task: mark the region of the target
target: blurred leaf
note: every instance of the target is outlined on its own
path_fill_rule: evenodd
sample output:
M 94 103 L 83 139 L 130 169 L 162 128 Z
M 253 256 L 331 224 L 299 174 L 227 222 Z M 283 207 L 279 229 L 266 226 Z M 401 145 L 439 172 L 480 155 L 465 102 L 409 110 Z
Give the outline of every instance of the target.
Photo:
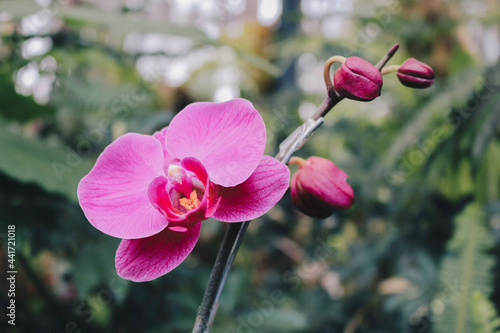
M 440 281 L 443 287 L 442 291 L 437 293 L 434 304 L 443 311 L 436 316 L 434 332 L 438 333 L 445 332 L 465 333 L 472 332 L 474 327 L 473 317 L 469 309 L 471 292 L 479 291 L 487 295 L 491 292 L 492 275 L 491 270 L 494 260 L 486 251 L 491 249 L 493 242 L 484 224 L 484 216 L 478 204 L 471 204 L 455 219 L 456 227 L 455 234 L 448 244 L 448 253 L 443 260 L 439 276 Z
M 74 262 L 74 279 L 78 289 L 80 298 L 85 299 L 92 289 L 99 286 L 112 287 L 114 290 L 110 290 L 116 298 L 121 300 L 125 294 L 125 290 L 129 283 L 117 275 L 114 264 L 114 255 L 119 243 L 118 239 L 103 235 L 98 243 L 86 244 L 79 248 L 78 254 Z
M 240 59 L 249 64 L 254 66 L 259 69 L 274 77 L 280 76 L 283 72 L 283 70 L 270 62 L 266 59 L 258 55 L 249 53 L 248 52 L 240 51 L 239 54 Z
M 33 138 L 28 139 L 11 133 L 4 126 L 0 126 L 0 150 L 4 157 L 0 159 L 0 171 L 11 177 L 23 182 L 33 182 L 39 185 L 49 192 L 53 192 L 61 194 L 76 202 L 77 198 L 76 190 L 80 179 L 90 171 L 92 164 L 68 147 L 65 147 L 57 143 L 53 143 Z
M 272 315 L 264 321 L 263 328 L 272 332 L 291 332 L 303 330 L 307 328 L 308 324 L 307 317 L 302 313 L 298 311 L 294 310 L 276 309 Z
M 102 325 L 106 324 L 109 320 L 111 313 L 110 307 L 108 302 L 102 300 L 99 296 L 93 296 L 88 299 L 88 304 L 90 308 L 90 309 L 94 315 L 93 319 L 99 324 Z
M 58 16 L 64 18 L 69 24 L 78 26 L 91 25 L 102 27 L 108 29 L 112 33 L 122 36 L 130 32 L 151 32 L 153 31 L 172 34 L 189 37 L 192 39 L 208 43 L 209 39 L 199 30 L 190 26 L 182 26 L 171 24 L 165 21 L 156 21 L 146 18 L 142 15 L 134 13 L 123 13 L 107 11 L 102 10 L 96 7 L 76 6 L 67 6 L 55 1 L 48 11 L 54 13 Z M 17 18 L 40 11 L 47 11 L 39 6 L 35 1 L 27 0 L 3 0 L 0 8 L 9 12 Z
M 471 306 L 472 314 L 475 325 L 475 333 L 499 333 L 500 319 L 494 306 L 490 300 L 482 293 L 477 291 L 472 294 L 471 299 Z
M 480 129 L 472 147 L 472 154 L 475 161 L 479 160 L 497 131 L 498 125 L 500 121 L 500 103 L 497 102 L 500 101 L 500 97 L 497 96 L 497 98 L 492 98 L 492 102 L 489 106 L 489 110 L 485 108 L 484 112 L 491 110 L 489 113 Z
M 380 170 L 384 169 L 395 164 L 401 156 L 408 148 L 413 146 L 418 139 L 422 137 L 431 129 L 437 129 L 434 125 L 435 121 L 438 120 L 438 125 L 443 127 L 444 134 L 449 131 L 445 130 L 453 125 L 448 121 L 443 121 L 444 116 L 448 113 L 452 106 L 464 100 L 472 90 L 474 81 L 478 78 L 479 74 L 476 70 L 466 69 L 454 78 L 450 80 L 451 82 L 447 85 L 439 88 L 439 93 L 421 107 L 407 123 L 405 127 L 401 129 L 400 134 L 394 138 L 392 146 L 387 149 L 386 157 L 382 159 L 383 165 L 379 166 Z M 436 141 L 434 144 L 440 143 Z
M 0 9 L 7 11 L 15 17 L 21 17 L 35 12 L 40 9 L 41 9 L 39 5 L 34 1 L 28 0 L 5 0 L 0 3 Z
M 225 287 L 226 293 L 224 294 L 220 303 L 220 307 L 226 312 L 230 313 L 234 313 L 236 306 L 246 293 L 244 288 L 248 286 L 248 272 L 245 270 L 240 270 L 234 269 L 228 277 Z
M 19 95 L 15 90 L 13 81 L 11 75 L 7 74 L 0 74 L 0 101 L 1 109 L 0 114 L 6 118 L 16 120 L 22 123 L 34 119 L 55 114 L 55 107 L 48 105 L 41 105 L 36 103 L 32 97 Z

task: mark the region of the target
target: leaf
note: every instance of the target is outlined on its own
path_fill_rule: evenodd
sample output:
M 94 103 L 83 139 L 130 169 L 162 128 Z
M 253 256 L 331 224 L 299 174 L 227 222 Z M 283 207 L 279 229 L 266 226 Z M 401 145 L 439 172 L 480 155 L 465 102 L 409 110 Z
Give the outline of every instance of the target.
M 242 299 L 245 294 L 245 287 L 248 283 L 248 272 L 243 270 L 238 270 L 234 269 L 228 277 L 225 288 L 226 292 L 223 296 L 219 306 L 226 312 L 229 313 L 234 313 L 239 301 Z
M 42 8 L 35 2 L 30 0 L 7 0 L 1 2 L 0 10 L 4 10 L 8 12 L 15 17 L 21 17 L 28 14 L 33 13 Z
M 235 331 L 247 332 L 245 331 L 260 332 L 291 332 L 302 331 L 307 328 L 307 317 L 302 313 L 294 310 L 274 309 L 268 313 L 265 312 L 269 309 L 263 308 L 259 308 L 247 314 L 237 317 L 237 328 Z
M 485 251 L 491 249 L 492 241 L 484 222 L 484 217 L 478 204 L 472 203 L 455 219 L 456 230 L 454 235 L 448 244 L 448 251 L 442 262 L 439 275 L 441 290 L 436 293 L 436 297 L 433 302 L 433 306 L 436 316 L 434 332 L 438 333 L 445 332 L 466 333 L 473 332 L 474 322 L 469 306 L 472 293 L 479 291 L 487 295 L 491 292 L 492 278 L 491 269 L 495 260 Z
M 240 51 L 242 52 L 238 52 L 238 56 L 242 61 L 254 66 L 259 69 L 274 77 L 278 77 L 283 74 L 283 70 L 270 62 L 266 59 L 258 55 L 246 52 Z
M 76 190 L 80 179 L 90 171 L 92 164 L 70 148 L 57 143 L 31 138 L 29 139 L 9 132 L 5 126 L 0 126 L 0 150 L 3 156 L 0 160 L 0 171 L 13 178 L 23 182 L 33 182 L 50 192 L 58 193 L 63 195 L 76 202 L 77 198 Z
M 491 111 L 484 121 L 478 134 L 475 139 L 472 151 L 472 154 L 475 161 L 479 160 L 483 154 L 492 138 L 494 137 L 496 130 L 500 121 L 500 104 L 498 104 L 498 100 L 500 100 L 500 98 L 493 98 L 491 102 L 496 103 L 491 106 Z
M 499 333 L 500 319 L 496 310 L 493 304 L 483 293 L 479 292 L 473 292 L 471 299 L 471 305 L 472 315 L 475 325 L 475 333 Z
M 40 11 L 49 15 L 53 14 L 57 17 L 62 17 L 70 25 L 78 25 L 76 26 L 90 25 L 99 26 L 107 29 L 112 33 L 122 36 L 130 32 L 136 31 L 143 32 L 160 32 L 184 36 L 203 42 L 208 42 L 208 38 L 199 30 L 192 27 L 175 25 L 162 20 L 157 21 L 149 19 L 145 19 L 144 15 L 140 15 L 133 13 L 124 13 L 108 11 L 104 11 L 96 7 L 84 6 L 63 6 L 57 0 L 47 9 L 42 9 L 36 2 L 28 0 L 13 0 L 2 3 L 1 9 L 7 11 L 17 18 Z
M 398 158 L 410 147 L 414 144 L 415 139 L 420 137 L 430 128 L 434 128 L 433 123 L 437 119 L 441 119 L 446 114 L 453 104 L 464 99 L 471 91 L 470 85 L 476 79 L 479 74 L 476 70 L 464 70 L 461 74 L 454 79 L 446 88 L 441 89 L 440 93 L 423 106 L 419 111 L 415 113 L 414 117 L 408 121 L 406 126 L 402 129 L 398 137 L 394 138 L 392 146 L 388 150 L 386 158 L 384 160 L 386 166 L 390 166 L 397 162 Z M 443 126 L 446 133 L 446 128 L 452 125 L 448 122 L 440 122 L 438 124 Z M 465 81 L 469 84 L 464 84 Z
M 264 321 L 263 329 L 264 328 L 271 332 L 284 332 L 303 331 L 307 329 L 308 325 L 307 318 L 303 313 L 293 310 L 277 309 L 269 318 Z
M 107 290 L 102 289 L 102 294 L 113 294 L 113 298 L 119 301 L 123 300 L 130 285 L 127 280 L 123 279 L 117 275 L 114 263 L 114 255 L 119 243 L 118 239 L 102 235 L 98 242 L 94 242 L 85 244 L 79 248 L 78 253 L 74 261 L 73 266 L 75 281 L 79 292 L 79 296 L 83 299 L 87 298 L 94 289 L 99 286 L 105 285 Z
M 14 83 L 10 74 L 0 74 L 0 91 L 2 92 L 0 95 L 1 114 L 6 118 L 16 120 L 23 123 L 36 118 L 40 118 L 44 116 L 52 116 L 55 112 L 55 107 L 48 105 L 40 105 L 35 102 L 32 97 L 24 96 L 17 94 L 14 87 Z

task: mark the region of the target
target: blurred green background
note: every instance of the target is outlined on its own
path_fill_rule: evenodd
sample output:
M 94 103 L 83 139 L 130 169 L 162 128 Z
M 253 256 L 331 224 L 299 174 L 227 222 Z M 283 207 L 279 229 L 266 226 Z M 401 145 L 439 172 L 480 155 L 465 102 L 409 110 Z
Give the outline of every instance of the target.
M 375 64 L 395 42 L 402 46 L 389 65 L 414 57 L 431 65 L 437 74 L 434 86 L 423 91 L 402 87 L 394 74 L 386 76 L 381 97 L 369 103 L 342 101 L 297 155 L 328 157 L 347 173 L 356 196 L 356 205 L 325 220 L 314 220 L 293 210 L 288 194 L 266 215 L 252 222 L 228 279 L 212 332 L 472 333 L 499 332 L 500 283 L 500 69 L 500 4 L 495 0 L 456 1 L 364 0 L 110 0 L 0 0 L 0 255 L 0 330 L 4 332 L 121 332 L 190 332 L 226 225 L 212 219 L 203 222 L 201 239 L 185 263 L 165 276 L 148 283 L 131 283 L 116 276 L 113 259 L 119 240 L 100 233 L 87 222 L 77 202 L 76 187 L 105 146 L 127 131 L 149 134 L 167 125 L 177 111 L 193 101 L 222 101 L 238 97 L 248 98 L 263 115 L 267 128 L 267 154 L 276 154 L 279 143 L 313 112 L 325 95 L 322 66 L 331 55 L 357 55 Z M 7 225 L 16 227 L 16 327 L 7 324 Z

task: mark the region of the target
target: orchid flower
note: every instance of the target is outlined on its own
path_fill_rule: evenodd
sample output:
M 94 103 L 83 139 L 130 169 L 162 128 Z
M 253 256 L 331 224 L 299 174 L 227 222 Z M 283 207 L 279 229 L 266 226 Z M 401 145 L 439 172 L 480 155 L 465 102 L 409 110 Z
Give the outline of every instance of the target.
M 249 101 L 238 99 L 222 103 L 203 102 L 190 104 L 173 118 L 169 126 L 151 135 L 128 133 L 118 138 L 103 151 L 92 170 L 79 182 L 78 196 L 81 207 L 90 223 L 99 230 L 113 237 L 123 238 L 116 252 L 115 263 L 118 274 L 122 277 L 134 281 L 149 281 L 167 273 L 179 265 L 193 249 L 199 237 L 202 221 L 211 217 L 224 222 L 240 222 L 256 218 L 264 214 L 278 202 L 287 190 L 289 182 L 289 172 L 286 166 L 270 156 L 263 156 L 266 139 L 265 125 L 262 118 Z

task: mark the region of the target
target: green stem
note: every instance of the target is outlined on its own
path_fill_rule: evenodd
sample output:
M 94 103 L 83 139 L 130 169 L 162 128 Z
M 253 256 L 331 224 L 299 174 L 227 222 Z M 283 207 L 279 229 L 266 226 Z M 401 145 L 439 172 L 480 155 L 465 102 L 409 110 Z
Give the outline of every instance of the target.
M 391 65 L 386 67 L 381 70 L 381 74 L 384 75 L 394 72 L 395 72 L 402 66 L 398 65 Z

